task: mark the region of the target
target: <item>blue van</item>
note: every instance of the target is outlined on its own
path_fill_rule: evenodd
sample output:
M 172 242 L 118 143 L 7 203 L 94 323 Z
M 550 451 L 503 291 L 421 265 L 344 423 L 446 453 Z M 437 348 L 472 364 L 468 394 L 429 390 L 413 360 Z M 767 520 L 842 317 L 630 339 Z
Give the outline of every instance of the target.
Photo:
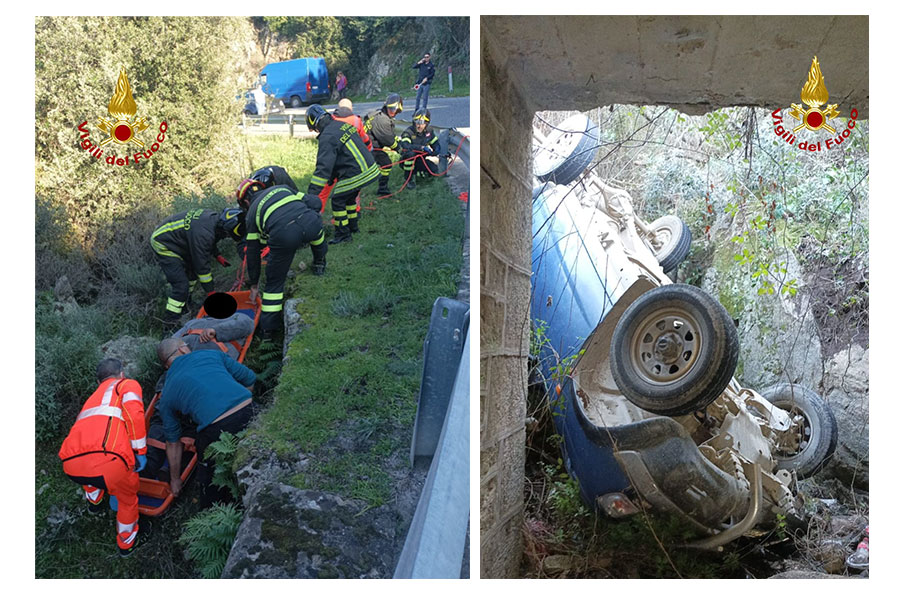
M 329 99 L 331 94 L 329 77 L 324 58 L 300 58 L 291 60 L 269 64 L 260 71 L 260 84 L 264 92 L 282 101 L 284 105 L 296 108 L 302 105 Z

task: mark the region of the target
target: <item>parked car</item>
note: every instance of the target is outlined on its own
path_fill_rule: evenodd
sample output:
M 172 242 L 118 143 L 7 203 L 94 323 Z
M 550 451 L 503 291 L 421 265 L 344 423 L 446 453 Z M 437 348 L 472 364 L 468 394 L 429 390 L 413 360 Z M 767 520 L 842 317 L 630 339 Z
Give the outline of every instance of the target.
M 733 320 L 719 302 L 697 287 L 673 282 L 668 275 L 690 252 L 690 229 L 676 216 L 666 216 L 647 224 L 635 214 L 629 193 L 604 182 L 588 168 L 598 148 L 596 125 L 580 114 L 559 125 L 547 138 L 535 129 L 531 318 L 540 349 L 537 364 L 548 391 L 567 471 L 578 483 L 585 503 L 616 518 L 635 513 L 643 506 L 680 515 L 704 537 L 695 546 L 713 549 L 776 519 L 776 515 L 802 519 L 802 503 L 796 494 L 796 480 L 816 473 L 833 454 L 838 436 L 835 418 L 826 404 L 811 390 L 787 383 L 759 392 L 741 386 L 734 377 L 739 355 L 739 342 Z
M 299 58 L 291 60 L 268 64 L 260 72 L 260 84 L 266 95 L 270 95 L 283 102 L 285 106 L 296 108 L 302 105 L 329 99 L 331 94 L 330 83 L 327 69 L 324 58 Z

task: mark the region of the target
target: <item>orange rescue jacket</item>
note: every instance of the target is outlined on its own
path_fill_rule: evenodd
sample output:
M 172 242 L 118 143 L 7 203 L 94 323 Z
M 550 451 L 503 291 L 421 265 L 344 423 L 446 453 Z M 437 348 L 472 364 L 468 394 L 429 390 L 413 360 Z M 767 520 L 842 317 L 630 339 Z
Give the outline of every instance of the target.
M 100 383 L 97 389 L 85 403 L 59 452 L 60 457 L 63 461 L 88 454 L 97 453 L 111 454 L 122 459 L 129 468 L 133 469 L 135 465 L 134 454 L 146 454 L 146 430 L 141 388 L 136 380 L 109 378 Z

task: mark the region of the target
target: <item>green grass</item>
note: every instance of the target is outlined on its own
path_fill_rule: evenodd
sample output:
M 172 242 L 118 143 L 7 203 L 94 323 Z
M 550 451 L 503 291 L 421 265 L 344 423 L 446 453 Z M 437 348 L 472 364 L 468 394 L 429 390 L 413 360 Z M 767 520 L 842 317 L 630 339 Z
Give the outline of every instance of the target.
M 458 201 L 441 180 L 422 183 L 415 191 L 404 190 L 398 197 L 378 201 L 376 210 L 363 210 L 360 226 L 364 233 L 354 236 L 353 243 L 334 246 L 329 249 L 327 275 L 318 279 L 305 270 L 287 286 L 287 297 L 302 297 L 299 309 L 307 328 L 292 342 L 273 402 L 251 433 L 254 452 L 273 451 L 285 460 L 299 452 L 316 455 L 309 469 L 300 479 L 307 487 L 338 492 L 378 506 L 389 498 L 393 484 L 385 472 L 385 460 L 409 445 L 421 368 L 421 354 L 433 302 L 440 296 L 455 296 L 461 264 L 461 241 L 463 221 Z M 396 190 L 402 183 L 402 173 L 396 168 L 392 174 L 391 189 Z M 362 206 L 368 205 L 375 192 L 374 184 L 363 192 Z M 302 250 L 297 260 L 309 261 L 308 250 Z M 295 178 L 306 178 L 309 173 L 291 172 Z

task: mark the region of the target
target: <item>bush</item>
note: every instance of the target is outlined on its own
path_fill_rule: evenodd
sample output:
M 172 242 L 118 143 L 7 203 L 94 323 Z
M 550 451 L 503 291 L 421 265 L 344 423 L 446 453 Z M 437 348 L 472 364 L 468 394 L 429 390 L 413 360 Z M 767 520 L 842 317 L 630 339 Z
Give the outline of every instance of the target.
M 234 504 L 215 504 L 212 508 L 202 511 L 186 522 L 184 532 L 178 541 L 185 546 L 189 557 L 196 562 L 203 578 L 218 578 L 222 572 L 242 518 L 242 511 L 238 510 Z
M 223 17 L 38 17 L 35 22 L 35 134 L 36 186 L 38 194 L 63 207 L 76 232 L 84 233 L 99 224 L 125 219 L 137 208 L 157 204 L 174 196 L 202 192 L 207 186 L 233 185 L 246 169 L 240 160 L 238 123 L 242 106 L 235 98 L 241 79 L 250 74 L 249 54 L 253 44 L 253 30 L 247 18 Z M 146 118 L 153 132 L 163 120 L 169 125 L 166 138 L 152 158 L 135 166 L 111 167 L 80 148 L 77 126 L 87 119 L 92 141 L 99 142 L 98 118 L 107 116 L 107 108 L 122 66 L 127 72 L 139 116 Z M 112 143 L 105 153 L 129 151 Z M 100 34 L 104 43 L 84 43 Z

